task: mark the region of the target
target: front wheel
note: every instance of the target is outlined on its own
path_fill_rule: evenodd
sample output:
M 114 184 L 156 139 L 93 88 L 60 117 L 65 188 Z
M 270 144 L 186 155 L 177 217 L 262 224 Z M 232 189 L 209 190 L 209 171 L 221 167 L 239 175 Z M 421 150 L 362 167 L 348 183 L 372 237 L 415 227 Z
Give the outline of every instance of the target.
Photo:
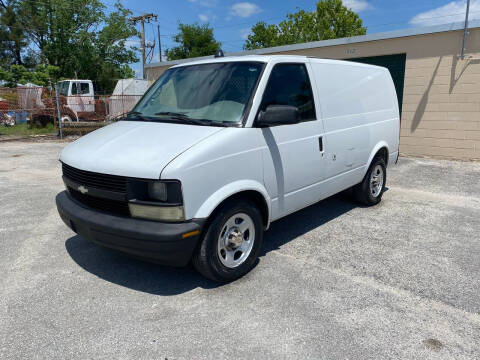
M 380 157 L 376 157 L 372 162 L 362 182 L 354 187 L 354 193 L 356 200 L 365 205 L 370 206 L 378 204 L 381 200 L 385 188 L 386 180 L 386 167 L 385 160 Z
M 208 227 L 202 240 L 193 257 L 193 264 L 200 273 L 210 279 L 220 282 L 229 282 L 239 278 L 251 270 L 255 265 L 260 252 L 263 238 L 263 227 L 261 214 L 256 206 L 248 200 L 240 200 L 225 205 L 217 212 Z

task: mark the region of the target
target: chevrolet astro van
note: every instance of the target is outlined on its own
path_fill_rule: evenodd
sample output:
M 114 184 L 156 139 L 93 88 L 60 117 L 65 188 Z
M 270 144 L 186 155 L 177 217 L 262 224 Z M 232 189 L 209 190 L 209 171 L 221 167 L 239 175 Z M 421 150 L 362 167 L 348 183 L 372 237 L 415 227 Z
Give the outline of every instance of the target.
M 57 195 L 56 202 L 61 218 L 73 231 L 95 243 L 168 265 L 183 266 L 191 262 L 201 274 L 216 281 L 225 282 L 237 279 L 254 267 L 261 250 L 263 235 L 272 222 L 351 187 L 356 200 L 366 205 L 374 205 L 380 202 L 385 186 L 388 166 L 397 162 L 399 143 L 399 108 L 394 84 L 387 69 L 358 63 L 293 56 L 243 56 L 239 57 L 222 57 L 180 64 L 165 71 L 124 119 L 87 135 L 66 146 L 60 156 L 66 190 Z

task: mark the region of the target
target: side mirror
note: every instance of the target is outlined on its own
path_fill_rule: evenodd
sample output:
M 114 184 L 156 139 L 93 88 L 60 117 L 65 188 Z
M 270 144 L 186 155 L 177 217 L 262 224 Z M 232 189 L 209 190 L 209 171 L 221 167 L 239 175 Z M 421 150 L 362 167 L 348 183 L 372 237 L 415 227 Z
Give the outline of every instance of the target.
M 287 105 L 269 105 L 265 111 L 261 111 L 258 116 L 255 124 L 259 127 L 268 127 L 275 126 L 292 124 L 296 124 L 300 122 L 300 114 L 298 108 L 293 106 Z

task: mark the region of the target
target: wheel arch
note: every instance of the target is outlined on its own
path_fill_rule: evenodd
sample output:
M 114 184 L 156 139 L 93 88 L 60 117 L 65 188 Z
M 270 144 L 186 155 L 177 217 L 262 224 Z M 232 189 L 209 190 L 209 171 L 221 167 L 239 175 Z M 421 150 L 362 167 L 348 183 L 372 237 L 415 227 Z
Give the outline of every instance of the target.
M 220 189 L 210 196 L 202 205 L 195 214 L 194 218 L 207 218 L 209 222 L 214 214 L 224 205 L 228 202 L 239 198 L 248 199 L 256 204 L 261 213 L 264 226 L 266 230 L 270 223 L 270 216 L 271 210 L 270 199 L 266 190 L 261 184 L 253 181 L 240 181 L 225 186 Z
M 76 113 L 69 107 L 65 105 L 61 106 L 61 117 L 68 116 L 73 121 L 79 121 L 79 119 Z
M 388 144 L 384 141 L 380 141 L 380 142 L 376 144 L 376 145 L 371 152 L 368 160 L 365 172 L 366 173 L 372 162 L 375 157 L 380 154 L 384 159 L 385 161 L 385 165 L 388 166 L 389 154 L 389 149 Z

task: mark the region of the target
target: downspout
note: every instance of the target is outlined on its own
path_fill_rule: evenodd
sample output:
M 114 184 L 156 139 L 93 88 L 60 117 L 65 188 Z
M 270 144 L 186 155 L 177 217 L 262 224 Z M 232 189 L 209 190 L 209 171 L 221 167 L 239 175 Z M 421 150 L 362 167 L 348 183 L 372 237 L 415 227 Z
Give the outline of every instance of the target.
M 466 43 L 468 31 L 468 24 L 469 14 L 470 0 L 467 0 L 466 14 L 465 19 L 464 32 L 463 37 L 463 41 L 461 55 L 461 59 L 464 60 L 465 58 Z

